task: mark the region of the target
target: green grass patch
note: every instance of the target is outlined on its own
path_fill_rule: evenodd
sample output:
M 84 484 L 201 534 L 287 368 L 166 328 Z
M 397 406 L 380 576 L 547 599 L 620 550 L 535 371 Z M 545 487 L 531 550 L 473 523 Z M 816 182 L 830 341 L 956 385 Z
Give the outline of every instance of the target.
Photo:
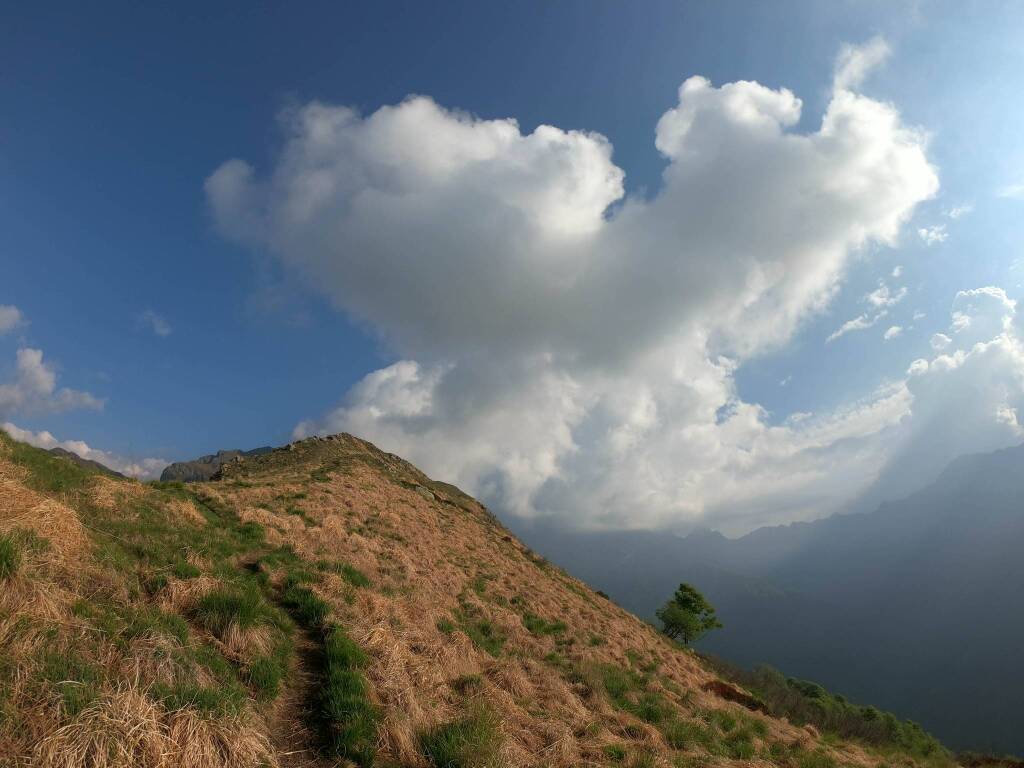
M 61 697 L 63 708 L 68 717 L 73 717 L 95 700 L 99 695 L 103 676 L 101 668 L 83 659 L 77 654 L 69 649 L 48 649 L 40 656 L 41 670 L 40 675 Z
M 368 660 L 361 648 L 339 627 L 328 628 L 324 636 L 324 651 L 325 665 L 324 680 L 318 698 L 318 714 L 324 729 L 327 748 L 330 754 L 351 760 L 361 766 L 371 766 L 376 752 L 376 727 L 377 713 L 367 695 L 367 683 L 362 671 Z
M 217 589 L 202 597 L 193 610 L 193 618 L 201 626 L 219 636 L 223 634 L 232 623 L 244 630 L 268 621 L 268 607 L 264 599 L 257 592 L 250 590 Z
M 322 626 L 330 612 L 330 606 L 311 589 L 303 585 L 300 577 L 289 575 L 285 581 L 281 600 L 282 604 L 298 623 L 307 627 L 317 627 Z
M 244 678 L 246 682 L 255 692 L 258 698 L 262 700 L 271 700 L 277 697 L 280 691 L 282 681 L 286 673 L 285 659 L 270 657 L 259 657 L 247 666 L 244 673 Z
M 318 570 L 335 573 L 341 575 L 344 580 L 354 587 L 359 588 L 369 587 L 371 583 L 370 579 L 362 572 L 353 566 L 347 563 L 335 561 L 320 560 L 314 565 Z
M 431 765 L 437 768 L 496 768 L 499 764 L 500 735 L 497 717 L 486 708 L 476 708 L 463 717 L 421 732 L 419 736 L 420 749 Z
M 22 551 L 19 544 L 12 535 L 4 535 L 0 537 L 0 580 L 6 580 L 12 577 L 19 571 L 22 561 Z
M 10 460 L 29 471 L 27 484 L 36 490 L 53 493 L 69 492 L 82 488 L 90 478 L 98 474 L 107 474 L 95 469 L 82 467 L 66 459 L 55 456 L 45 451 L 11 439 L 1 429 L 2 439 L 10 448 Z
M 492 621 L 466 609 L 458 609 L 456 613 L 457 628 L 466 634 L 476 647 L 495 657 L 499 657 L 507 639 L 505 635 Z
M 185 580 L 198 577 L 202 572 L 199 568 L 185 560 L 177 560 L 172 568 L 172 573 L 176 578 Z
M 232 685 L 216 687 L 206 687 L 192 683 L 180 682 L 173 685 L 158 683 L 150 687 L 150 696 L 170 712 L 188 708 L 192 708 L 209 715 L 236 715 L 245 708 L 246 696 L 245 691 L 236 683 Z
M 562 620 L 550 621 L 527 611 L 522 617 L 523 624 L 532 634 L 540 636 L 549 635 L 556 635 L 564 633 L 568 627 Z

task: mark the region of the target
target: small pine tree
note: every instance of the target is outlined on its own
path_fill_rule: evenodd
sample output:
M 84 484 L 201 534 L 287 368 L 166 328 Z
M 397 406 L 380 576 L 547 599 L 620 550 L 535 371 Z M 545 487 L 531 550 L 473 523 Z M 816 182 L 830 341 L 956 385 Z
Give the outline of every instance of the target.
M 673 596 L 664 606 L 656 611 L 656 616 L 663 623 L 662 631 L 670 638 L 688 645 L 702 636 L 708 631 L 722 627 L 716 616 L 714 608 L 699 591 L 689 584 L 681 583 Z

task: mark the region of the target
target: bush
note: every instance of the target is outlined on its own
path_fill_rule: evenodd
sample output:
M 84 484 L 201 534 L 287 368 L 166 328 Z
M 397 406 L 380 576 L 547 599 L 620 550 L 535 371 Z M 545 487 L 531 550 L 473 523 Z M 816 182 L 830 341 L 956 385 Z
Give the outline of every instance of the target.
M 419 739 L 421 751 L 435 768 L 497 768 L 500 743 L 497 717 L 487 709 L 477 708 L 462 718 L 436 727 L 421 733 Z
M 764 702 L 768 713 L 775 717 L 785 717 L 797 725 L 812 724 L 823 733 L 854 740 L 876 747 L 898 750 L 919 758 L 948 758 L 949 754 L 939 742 L 914 722 L 900 720 L 890 713 L 881 711 L 873 707 L 853 704 L 841 696 L 833 694 L 817 683 L 787 677 L 773 668 L 764 666 L 751 671 L 744 670 L 712 657 L 704 656 L 705 660 L 724 678 L 747 689 Z M 808 761 L 816 760 L 813 756 L 807 756 Z

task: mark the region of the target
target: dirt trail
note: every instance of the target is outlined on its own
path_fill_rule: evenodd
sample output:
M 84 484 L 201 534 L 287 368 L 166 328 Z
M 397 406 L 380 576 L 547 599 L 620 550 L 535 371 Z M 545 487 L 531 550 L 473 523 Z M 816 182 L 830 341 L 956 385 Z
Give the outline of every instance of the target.
M 311 704 L 321 677 L 322 651 L 319 643 L 309 629 L 297 628 L 294 639 L 293 665 L 285 682 L 269 722 L 270 737 L 279 758 L 282 768 L 324 768 L 337 765 L 336 761 L 324 757 L 315 749 L 322 739 L 311 723 Z

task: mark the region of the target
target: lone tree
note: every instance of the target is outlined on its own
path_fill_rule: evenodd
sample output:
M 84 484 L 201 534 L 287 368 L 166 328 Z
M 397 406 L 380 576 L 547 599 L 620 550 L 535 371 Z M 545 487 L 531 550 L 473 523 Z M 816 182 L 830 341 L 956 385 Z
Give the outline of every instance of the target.
M 656 611 L 656 616 L 663 623 L 662 632 L 670 638 L 688 644 L 698 639 L 710 630 L 722 627 L 715 614 L 715 609 L 698 590 L 688 584 L 682 583 L 668 602 L 661 608 Z

